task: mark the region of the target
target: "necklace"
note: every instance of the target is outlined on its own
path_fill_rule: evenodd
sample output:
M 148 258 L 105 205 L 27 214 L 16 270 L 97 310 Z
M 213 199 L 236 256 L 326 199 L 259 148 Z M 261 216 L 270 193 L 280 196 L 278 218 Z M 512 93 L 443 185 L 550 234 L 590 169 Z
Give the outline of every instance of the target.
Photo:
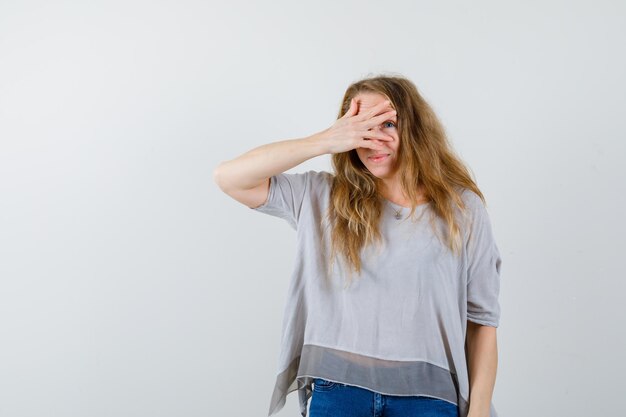
M 395 212 L 394 217 L 396 220 L 400 220 L 404 217 L 402 213 L 404 208 L 408 208 L 395 203 L 394 203 L 390 200 L 385 198 L 385 200 L 388 204 L 394 211 Z M 418 209 L 430 204 L 430 202 L 423 202 L 417 206 Z
M 400 220 L 404 218 L 404 217 L 403 213 L 404 209 L 410 209 L 410 206 L 409 208 L 402 206 L 399 204 L 395 203 L 388 199 L 384 197 L 383 196 L 383 201 L 390 207 L 392 208 L 395 213 L 394 215 L 393 215 L 396 220 Z
M 398 209 L 396 209 L 395 204 L 388 200 L 385 201 L 387 201 L 389 206 L 393 209 L 395 213 L 394 215 L 395 219 L 399 220 L 403 218 L 402 213 L 403 207 L 399 206 L 401 207 Z

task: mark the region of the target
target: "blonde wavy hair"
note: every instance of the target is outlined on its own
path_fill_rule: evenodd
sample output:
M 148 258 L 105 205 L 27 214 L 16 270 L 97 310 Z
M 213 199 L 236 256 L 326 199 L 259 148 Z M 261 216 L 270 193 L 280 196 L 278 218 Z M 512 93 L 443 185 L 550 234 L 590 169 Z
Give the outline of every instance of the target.
M 349 109 L 351 99 L 363 92 L 381 94 L 389 100 L 397 113 L 399 176 L 405 196 L 409 199 L 411 208 L 410 215 L 412 219 L 417 206 L 426 198 L 430 205 L 431 212 L 431 225 L 436 230 L 433 223 L 432 213 L 442 219 L 447 229 L 446 237 L 439 237 L 454 254 L 460 255 L 463 240 L 460 227 L 454 213 L 457 206 L 464 214 L 466 206 L 460 196 L 464 188 L 470 189 L 478 195 L 485 204 L 485 199 L 472 177 L 469 170 L 452 149 L 443 126 L 432 109 L 411 81 L 402 76 L 377 75 L 362 79 L 350 85 L 345 92 L 337 118 L 341 118 Z M 363 165 L 355 149 L 345 152 L 333 154 L 331 160 L 334 171 L 330 193 L 330 203 L 325 217 L 331 229 L 331 274 L 338 251 L 348 265 L 350 281 L 353 271 L 361 273 L 361 255 L 364 245 L 382 242 L 379 225 L 384 203 L 378 190 L 380 179 L 375 176 Z

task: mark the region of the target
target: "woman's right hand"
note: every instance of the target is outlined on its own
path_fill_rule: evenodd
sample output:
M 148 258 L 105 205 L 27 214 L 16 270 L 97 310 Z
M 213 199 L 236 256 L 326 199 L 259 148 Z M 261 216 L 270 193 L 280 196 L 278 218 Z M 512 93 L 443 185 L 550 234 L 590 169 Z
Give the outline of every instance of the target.
M 374 128 L 384 122 L 396 115 L 396 110 L 391 110 L 377 116 L 375 115 L 390 105 L 390 101 L 384 101 L 370 109 L 370 111 L 357 115 L 358 109 L 355 99 L 353 98 L 350 104 L 350 109 L 330 127 L 320 133 L 325 139 L 328 153 L 334 154 L 349 151 L 358 147 L 376 150 L 385 149 L 384 145 L 378 143 L 369 139 L 375 139 L 385 141 L 394 140 L 391 136 L 384 133 L 380 130 Z

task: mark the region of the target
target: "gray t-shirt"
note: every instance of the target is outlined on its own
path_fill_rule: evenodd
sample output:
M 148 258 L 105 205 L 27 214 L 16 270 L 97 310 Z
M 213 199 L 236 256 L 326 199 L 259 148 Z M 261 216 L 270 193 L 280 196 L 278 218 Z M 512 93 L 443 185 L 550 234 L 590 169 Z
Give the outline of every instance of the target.
M 324 216 L 329 203 L 332 173 L 311 171 L 293 174 L 282 173 L 271 177 L 268 200 L 254 210 L 284 219 L 297 233 L 295 261 L 284 312 L 279 367 L 268 415 L 274 414 L 284 407 L 287 394 L 298 389 L 301 415 L 306 417 L 308 400 L 311 396 L 313 379 L 322 378 L 338 383 L 358 386 L 388 395 L 424 395 L 438 398 L 459 405 L 460 417 L 468 416 L 469 384 L 465 350 L 466 320 L 498 328 L 500 318 L 499 289 L 501 259 L 494 237 L 486 208 L 476 193 L 464 188 L 461 197 L 467 206 L 469 217 L 463 218 L 456 209 L 464 242 L 461 256 L 454 256 L 433 231 L 429 220 L 430 202 L 416 207 L 417 219 L 408 218 L 409 209 L 382 198 L 384 209 L 380 223 L 384 246 L 367 246 L 362 251 L 362 273 L 353 272 L 352 284 L 345 286 L 347 269 L 337 260 L 331 277 L 328 267 L 330 256 L 330 228 Z M 434 216 L 438 236 L 445 233 L 444 223 Z M 492 402 L 489 416 L 498 417 Z M 394 216 L 399 209 L 403 217 L 397 220 Z

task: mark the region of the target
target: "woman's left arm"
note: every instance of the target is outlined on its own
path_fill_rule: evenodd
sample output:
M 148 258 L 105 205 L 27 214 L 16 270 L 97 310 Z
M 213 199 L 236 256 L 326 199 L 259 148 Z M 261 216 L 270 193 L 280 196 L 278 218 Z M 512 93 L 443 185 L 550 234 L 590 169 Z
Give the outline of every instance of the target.
M 490 407 L 496 376 L 498 356 L 497 351 L 497 342 L 496 327 L 483 325 L 468 321 L 467 324 L 466 345 L 470 390 L 469 408 L 468 417 L 490 417 Z

